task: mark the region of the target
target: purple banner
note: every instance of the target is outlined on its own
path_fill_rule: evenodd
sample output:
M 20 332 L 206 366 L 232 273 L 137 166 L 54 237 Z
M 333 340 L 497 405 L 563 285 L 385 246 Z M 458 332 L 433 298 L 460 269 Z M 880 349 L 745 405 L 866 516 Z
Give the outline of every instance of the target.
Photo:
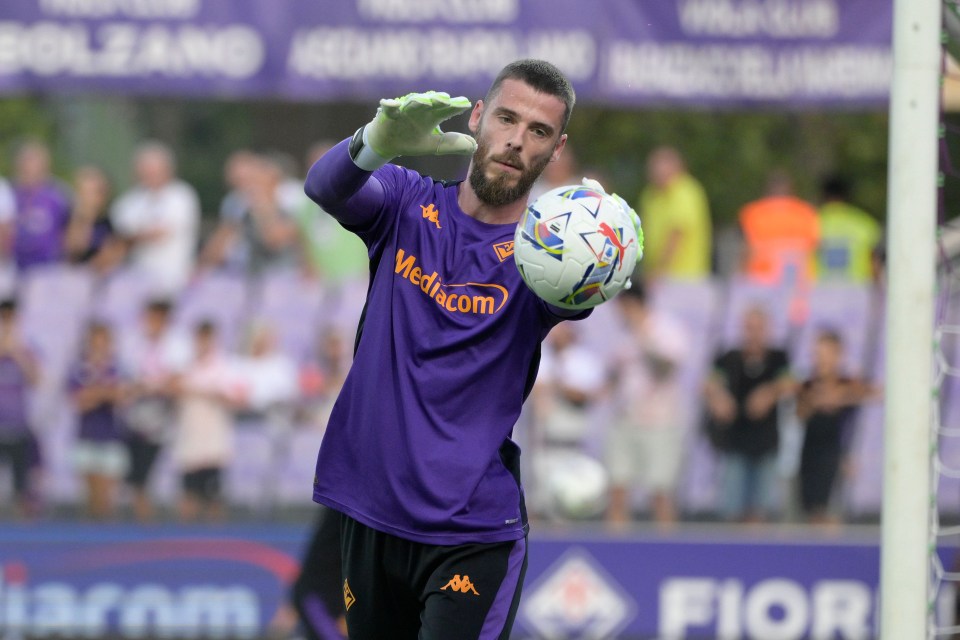
M 11 0 L 0 3 L 0 93 L 84 91 L 150 95 L 271 97 L 302 100 L 372 99 L 432 88 L 479 98 L 503 63 L 525 55 L 549 59 L 570 75 L 583 101 L 626 105 L 679 104 L 694 106 L 879 106 L 887 100 L 891 68 L 892 0 L 597 0 L 586 4 L 579 0 L 172 0 Z
M 670 638 L 674 640 L 727 638 L 798 640 L 809 638 L 867 639 L 877 637 L 879 552 L 876 542 L 833 538 L 823 543 L 780 535 L 776 541 L 736 539 L 702 533 L 669 539 L 567 535 L 560 537 L 533 535 L 530 546 L 529 568 L 513 637 L 564 640 Z M 229 638 L 261 638 L 275 619 L 296 573 L 307 530 L 293 525 L 260 526 L 139 528 L 130 526 L 7 526 L 0 536 L 0 637 L 97 637 L 112 633 L 126 637 Z M 941 625 L 954 624 L 954 588 L 943 588 L 936 608 Z M 945 567 L 954 567 L 954 550 L 940 552 Z

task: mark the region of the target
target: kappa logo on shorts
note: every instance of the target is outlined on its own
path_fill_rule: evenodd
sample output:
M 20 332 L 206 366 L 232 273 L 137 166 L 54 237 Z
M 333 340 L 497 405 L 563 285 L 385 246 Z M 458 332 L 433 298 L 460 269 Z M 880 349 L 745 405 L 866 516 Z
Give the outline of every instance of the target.
M 343 586 L 343 590 L 345 610 L 349 611 L 350 607 L 357 601 L 351 590 L 347 580 L 345 580 Z
M 440 229 L 439 217 L 440 211 L 434 206 L 436 205 L 432 203 L 427 206 L 420 205 L 422 212 L 422 217 L 435 224 L 438 229 Z
M 470 580 L 469 576 L 465 575 L 461 578 L 460 574 L 455 574 L 441 590 L 451 589 L 453 591 L 463 593 L 472 593 L 477 596 L 479 596 L 479 594 Z
M 493 244 L 492 246 L 499 260 L 502 262 L 514 254 L 514 240 Z

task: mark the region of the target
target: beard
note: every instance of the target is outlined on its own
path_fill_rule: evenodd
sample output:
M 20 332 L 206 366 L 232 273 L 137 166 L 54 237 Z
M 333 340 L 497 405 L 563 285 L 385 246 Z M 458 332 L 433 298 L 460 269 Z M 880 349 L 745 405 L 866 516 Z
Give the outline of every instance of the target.
M 523 165 L 519 152 L 508 152 L 495 156 L 489 155 L 489 146 L 479 130 L 477 134 L 478 146 L 473 158 L 472 168 L 469 175 L 469 182 L 479 200 L 485 204 L 496 207 L 507 205 L 526 198 L 531 188 L 550 160 L 550 155 L 535 159 L 529 167 Z M 511 182 L 512 176 L 502 173 L 493 178 L 488 178 L 486 171 L 492 162 L 502 162 L 518 168 L 521 172 L 515 183 Z

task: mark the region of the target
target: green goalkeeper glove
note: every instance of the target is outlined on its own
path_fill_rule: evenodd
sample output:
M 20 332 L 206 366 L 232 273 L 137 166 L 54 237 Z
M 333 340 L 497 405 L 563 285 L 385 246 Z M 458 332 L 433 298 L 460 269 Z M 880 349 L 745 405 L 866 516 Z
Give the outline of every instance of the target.
M 614 199 L 630 217 L 634 226 L 638 242 L 638 248 L 636 261 L 639 263 L 643 257 L 644 249 L 644 236 L 639 215 L 636 212 L 624 199 L 617 194 L 613 193 L 608 195 Z M 583 178 L 582 183 L 584 186 L 595 189 L 605 194 L 607 193 L 600 183 L 596 180 L 588 178 Z
M 350 146 L 350 155 L 356 165 L 365 170 L 372 171 L 401 155 L 436 155 L 453 154 L 470 155 L 477 149 L 477 143 L 473 138 L 462 133 L 442 132 L 439 127 L 440 123 L 470 108 L 472 103 L 465 97 L 451 98 L 447 93 L 430 91 L 425 93 L 412 93 L 399 98 L 381 100 L 379 109 L 372 121 L 356 132 Z

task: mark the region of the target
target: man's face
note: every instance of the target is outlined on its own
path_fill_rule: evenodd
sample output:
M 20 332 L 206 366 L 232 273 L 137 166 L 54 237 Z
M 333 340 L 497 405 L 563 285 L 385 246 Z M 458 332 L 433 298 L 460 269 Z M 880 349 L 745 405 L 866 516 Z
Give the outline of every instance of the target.
M 481 201 L 492 206 L 503 206 L 525 198 L 533 184 L 550 161 L 558 158 L 566 141 L 566 134 L 561 134 L 565 105 L 558 97 L 538 92 L 522 81 L 507 78 L 501 85 L 498 93 L 486 104 L 479 100 L 472 113 L 469 125 L 477 140 L 478 146 L 473 158 L 469 178 L 471 186 Z
M 820 374 L 831 374 L 839 371 L 842 361 L 842 350 L 839 344 L 832 340 L 824 338 L 820 338 L 815 342 L 814 355 L 814 360 L 816 368 Z
M 49 178 L 50 172 L 50 158 L 49 153 L 45 147 L 35 144 L 31 144 L 24 147 L 18 154 L 16 160 L 16 173 L 18 182 L 27 186 L 33 186 L 41 184 Z
M 167 329 L 169 317 L 166 312 L 154 309 L 149 309 L 144 315 L 144 327 L 148 336 L 153 337 L 157 337 L 163 334 Z
M 766 345 L 768 334 L 768 326 L 767 319 L 764 313 L 758 310 L 749 310 L 744 318 L 743 332 L 744 338 L 744 345 L 750 347 L 761 347 Z
M 172 178 L 172 168 L 167 159 L 162 153 L 151 150 L 140 152 L 136 160 L 135 165 L 135 169 L 138 181 L 143 186 L 149 189 L 159 189 L 168 183 Z

